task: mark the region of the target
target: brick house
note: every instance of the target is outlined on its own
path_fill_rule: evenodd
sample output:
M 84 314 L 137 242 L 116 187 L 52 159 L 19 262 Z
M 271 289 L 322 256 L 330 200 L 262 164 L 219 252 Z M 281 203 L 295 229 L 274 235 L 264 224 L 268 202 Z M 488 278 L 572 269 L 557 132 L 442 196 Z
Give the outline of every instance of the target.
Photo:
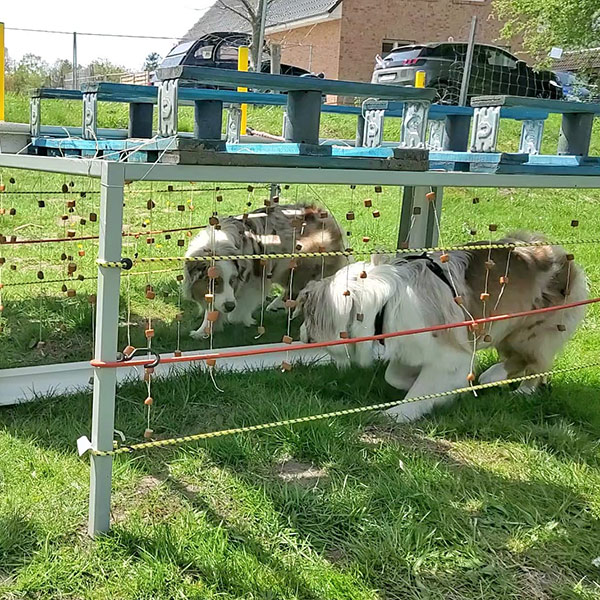
M 327 78 L 370 81 L 376 54 L 384 55 L 396 46 L 404 44 L 467 39 L 472 15 L 478 16 L 477 41 L 497 44 L 513 51 L 519 50 L 499 38 L 501 24 L 492 16 L 492 0 L 271 0 L 267 15 L 266 39 L 282 44 L 282 62 L 299 66 L 314 72 L 323 72 Z M 225 3 L 235 11 L 240 11 L 240 0 L 218 0 L 188 32 L 185 37 L 197 37 L 214 31 L 249 31 L 249 23 L 221 5 Z

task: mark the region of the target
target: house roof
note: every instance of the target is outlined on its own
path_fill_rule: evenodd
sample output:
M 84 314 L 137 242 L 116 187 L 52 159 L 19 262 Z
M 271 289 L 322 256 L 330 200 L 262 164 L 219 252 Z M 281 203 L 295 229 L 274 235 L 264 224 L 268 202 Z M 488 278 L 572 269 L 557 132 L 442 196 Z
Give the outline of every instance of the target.
M 216 0 L 212 6 L 186 34 L 185 38 L 197 39 L 202 36 L 215 31 L 250 32 L 250 24 L 233 11 L 244 12 L 244 8 L 240 0 Z M 343 0 L 272 0 L 269 6 L 267 14 L 267 27 L 282 25 L 305 19 L 324 16 L 332 12 Z M 225 8 L 223 4 L 230 6 L 232 10 Z
M 589 70 L 596 70 L 600 68 L 600 47 L 586 50 L 565 52 L 562 57 L 554 62 L 553 69 L 559 71 L 573 71 L 573 72 Z

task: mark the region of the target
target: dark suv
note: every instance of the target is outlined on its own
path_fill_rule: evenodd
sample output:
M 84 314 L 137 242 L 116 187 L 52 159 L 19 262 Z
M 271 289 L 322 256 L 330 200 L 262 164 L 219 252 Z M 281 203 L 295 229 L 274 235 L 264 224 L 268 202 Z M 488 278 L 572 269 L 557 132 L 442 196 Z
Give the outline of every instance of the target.
M 183 65 L 214 67 L 228 69 L 237 69 L 238 59 L 238 47 L 250 45 L 250 36 L 244 33 L 226 32 L 216 32 L 204 36 L 197 40 L 184 42 L 174 47 L 163 60 L 159 68 L 173 67 Z M 299 76 L 311 74 L 304 69 L 291 65 L 281 64 L 281 74 Z M 266 47 L 262 59 L 261 72 L 270 72 L 270 59 Z
M 414 85 L 416 71 L 425 71 L 427 87 L 437 88 L 437 102 L 444 104 L 457 104 L 460 92 L 468 44 L 448 42 L 405 46 L 396 48 L 382 59 L 378 57 L 372 79 L 372 83 L 381 83 L 403 85 Z M 563 97 L 562 86 L 558 82 L 555 74 L 550 71 L 535 71 L 523 61 L 501 48 L 489 45 L 475 44 L 474 49 L 468 96 L 499 94 L 558 99 Z

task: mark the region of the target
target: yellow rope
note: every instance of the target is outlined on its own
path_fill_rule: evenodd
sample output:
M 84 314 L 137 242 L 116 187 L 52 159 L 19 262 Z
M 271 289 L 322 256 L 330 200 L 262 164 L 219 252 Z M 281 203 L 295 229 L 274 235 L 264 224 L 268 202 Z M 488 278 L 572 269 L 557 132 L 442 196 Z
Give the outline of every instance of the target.
M 423 395 L 398 401 L 394 401 L 306 416 L 288 419 L 267 423 L 202 433 L 174 438 L 141 443 L 119 447 L 111 451 L 100 451 L 91 449 L 91 453 L 97 456 L 112 456 L 141 450 L 179 445 L 184 443 L 227 436 L 235 434 L 266 430 L 278 427 L 286 426 L 377 410 L 385 409 L 422 400 L 433 399 L 451 395 L 477 391 L 514 383 L 566 373 L 600 366 L 600 361 L 579 366 L 565 368 L 488 383 L 469 386 L 448 391 Z
M 313 252 L 283 253 L 251 254 L 187 257 L 183 256 L 177 257 L 146 257 L 138 258 L 132 261 L 133 265 L 145 263 L 162 262 L 202 262 L 240 260 L 258 260 L 329 257 L 342 256 L 358 256 L 408 254 L 465 250 L 463 251 L 498 249 L 513 249 L 519 247 L 559 246 L 591 244 L 600 244 L 600 239 L 592 239 L 588 240 L 567 240 L 561 243 L 544 241 L 534 242 L 518 242 L 499 244 L 443 246 L 426 248 L 409 248 L 363 251 L 335 251 Z M 98 265 L 102 267 L 117 268 L 124 267 L 120 261 L 107 261 L 97 260 Z

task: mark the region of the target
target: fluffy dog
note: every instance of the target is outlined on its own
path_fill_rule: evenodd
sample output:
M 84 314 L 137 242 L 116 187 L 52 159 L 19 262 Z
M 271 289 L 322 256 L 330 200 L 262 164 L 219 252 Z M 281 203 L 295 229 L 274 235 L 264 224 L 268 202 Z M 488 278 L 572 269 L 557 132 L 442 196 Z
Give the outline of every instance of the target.
M 343 250 L 344 242 L 343 233 L 336 221 L 328 212 L 314 205 L 293 204 L 283 206 L 277 205 L 257 210 L 243 216 L 228 217 L 203 230 L 192 240 L 186 253 L 187 257 L 230 255 L 251 255 L 277 253 L 335 251 Z M 263 261 L 256 259 L 235 259 L 215 262 L 216 274 L 212 291 L 214 310 L 225 314 L 227 322 L 252 326 L 255 322 L 251 314 L 261 305 L 273 284 L 279 284 L 287 291 L 282 298 L 278 298 L 268 307 L 272 310 L 280 307 L 290 291 L 291 261 L 286 259 Z M 204 320 L 199 329 L 190 333 L 191 337 L 206 337 L 208 323 L 206 311 L 207 303 L 205 297 L 209 292 L 208 262 L 186 262 L 184 270 L 184 289 L 187 297 L 197 302 L 205 313 Z M 333 274 L 346 262 L 343 256 L 295 259 L 291 289 L 293 298 L 311 280 Z M 220 318 L 215 325 L 220 328 L 225 320 Z
M 440 261 L 440 254 L 398 257 L 381 263 L 356 263 L 345 268 L 332 277 L 308 285 L 298 298 L 298 311 L 305 313 L 300 338 L 305 342 L 339 339 L 342 331 L 352 337 L 405 330 L 468 320 L 496 314 L 517 312 L 584 300 L 587 296 L 587 286 L 584 274 L 562 247 L 542 245 L 509 249 L 452 251 Z M 549 370 L 556 355 L 573 334 L 585 313 L 584 306 L 570 309 L 505 320 L 483 326 L 473 332 L 465 327 L 386 339 L 384 357 L 388 364 L 384 378 L 391 386 L 408 391 L 407 398 L 465 387 L 471 370 L 474 349 L 494 347 L 502 360 L 481 375 L 478 382 L 485 383 Z M 347 366 L 352 361 L 368 366 L 373 360 L 373 342 L 364 342 L 356 345 L 332 347 L 330 352 L 340 366 Z M 399 420 L 415 420 L 450 397 L 399 405 L 388 412 Z M 518 231 L 498 243 L 543 242 L 543 237 Z M 541 382 L 539 378 L 521 383 L 519 392 L 532 393 Z

